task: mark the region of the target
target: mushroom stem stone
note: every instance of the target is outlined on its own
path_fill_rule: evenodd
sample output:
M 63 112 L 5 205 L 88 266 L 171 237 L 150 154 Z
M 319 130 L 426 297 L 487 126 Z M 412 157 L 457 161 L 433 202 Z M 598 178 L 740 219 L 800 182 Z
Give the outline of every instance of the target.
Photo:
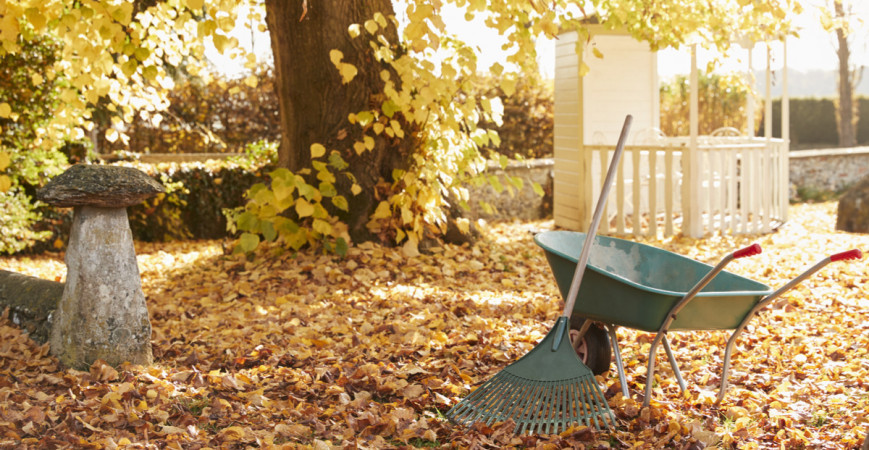
M 137 169 L 122 167 L 78 164 L 53 179 L 36 193 L 39 200 L 60 207 L 74 207 L 74 218 L 66 254 L 67 276 L 63 295 L 51 319 L 50 342 L 51 351 L 65 366 L 86 371 L 98 358 L 115 367 L 124 362 L 145 365 L 152 363 L 151 327 L 139 272 L 126 208 L 164 191 L 162 185 Z

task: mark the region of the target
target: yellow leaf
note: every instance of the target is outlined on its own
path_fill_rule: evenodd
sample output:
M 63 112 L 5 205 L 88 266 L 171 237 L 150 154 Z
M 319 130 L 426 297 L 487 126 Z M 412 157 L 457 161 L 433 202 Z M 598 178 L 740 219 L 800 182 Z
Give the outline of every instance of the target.
M 396 120 L 390 120 L 390 125 L 395 134 L 396 135 L 400 138 L 404 138 L 404 133 L 401 127 L 401 124 Z
M 230 47 L 230 39 L 223 35 L 219 34 L 214 34 L 212 37 L 213 43 L 216 49 L 222 54 Z
M 402 247 L 402 252 L 405 257 L 411 258 L 418 257 L 420 254 L 418 248 L 418 243 L 413 240 L 414 239 L 409 239 Z
M 8 103 L 4 102 L 5 103 L 0 103 L 0 118 L 9 118 L 11 114 L 11 107 Z
M 381 201 L 376 209 L 374 213 L 371 217 L 374 219 L 378 219 L 387 218 L 391 216 L 391 211 L 389 203 L 385 201 Z
M 334 49 L 330 51 L 329 56 L 330 54 L 330 59 L 335 66 L 338 67 L 341 62 L 343 58 L 343 54 L 340 50 Z
M 456 221 L 457 228 L 459 229 L 461 233 L 466 234 L 470 233 L 470 224 L 469 219 L 465 218 L 457 218 Z
M 374 131 L 377 135 L 381 134 L 384 130 L 384 126 L 382 123 L 378 122 L 373 125 L 373 129 Z
M 1 151 L 0 152 L 0 171 L 5 170 L 11 163 L 11 159 L 8 153 Z
M 360 155 L 365 152 L 365 145 L 361 142 L 356 142 L 352 145 L 355 151 L 358 155 Z
M 0 193 L 6 192 L 11 188 L 12 184 L 11 179 L 6 175 L 0 175 Z
M 375 34 L 378 30 L 378 26 L 376 22 L 372 20 L 367 20 L 364 24 L 365 29 L 371 34 Z
M 258 80 L 257 76 L 253 75 L 249 75 L 251 76 L 246 77 L 244 81 L 244 83 L 248 86 L 252 88 L 256 88 L 258 84 Z
M 518 79 L 512 74 L 509 76 L 505 76 L 501 81 L 501 87 L 504 92 L 508 97 L 513 95 L 515 92 Z
M 25 10 L 25 15 L 27 20 L 34 28 L 37 33 L 42 31 L 46 24 L 46 19 L 39 9 L 35 7 L 32 7 Z
M 321 157 L 325 154 L 326 150 L 324 146 L 322 144 L 316 143 L 312 144 L 310 148 L 311 152 L 311 157 L 313 158 L 317 158 Z
M 187 0 L 187 7 L 192 10 L 197 11 L 201 10 L 203 8 L 204 4 L 204 0 Z
M 361 194 L 362 189 L 359 185 L 354 183 L 351 187 L 351 193 L 354 195 L 358 195 L 360 192 Z
M 315 219 L 312 224 L 312 228 L 316 231 L 324 235 L 329 235 L 332 231 L 332 225 L 327 222 L 323 220 L 319 219 Z
M 386 28 L 388 23 L 387 22 L 386 18 L 382 13 L 378 12 L 374 14 L 374 19 L 377 24 L 382 28 Z
M 44 78 L 39 74 L 33 74 L 31 77 L 31 81 L 33 85 L 37 86 L 42 84 L 44 80 Z
M 308 201 L 303 198 L 298 198 L 296 201 L 295 209 L 300 218 L 308 217 L 313 215 L 315 209 L 313 205 L 311 205 Z
M 349 34 L 351 38 L 355 38 L 359 36 L 361 32 L 359 24 L 351 24 L 348 28 L 348 34 Z
M 583 76 L 587 75 L 590 70 L 589 66 L 584 62 L 581 62 L 580 65 L 578 72 L 579 76 L 583 77 Z
M 356 76 L 358 72 L 357 68 L 354 65 L 345 63 L 340 65 L 339 71 L 342 77 L 342 82 L 345 84 L 349 83 Z
M 113 128 L 111 128 L 106 131 L 105 136 L 108 141 L 112 143 L 116 142 L 119 136 L 118 131 Z
M 604 57 L 603 53 L 596 47 L 593 47 L 592 50 L 593 55 L 598 58 L 601 59 L 605 58 Z
M 364 144 L 365 148 L 369 150 L 373 150 L 375 145 L 375 142 L 373 138 L 369 136 L 364 136 L 363 141 L 364 139 Z

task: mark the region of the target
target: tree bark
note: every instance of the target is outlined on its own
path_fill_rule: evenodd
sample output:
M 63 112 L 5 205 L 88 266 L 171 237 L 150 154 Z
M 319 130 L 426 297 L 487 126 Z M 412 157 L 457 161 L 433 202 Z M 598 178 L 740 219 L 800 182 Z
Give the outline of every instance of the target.
M 385 69 L 392 74 L 391 79 L 397 81 L 397 77 L 389 66 L 376 60 L 370 44 L 372 36 L 362 27 L 362 34 L 353 40 L 348 33 L 348 27 L 355 23 L 362 25 L 378 12 L 389 18 L 393 13 L 391 0 L 328 0 L 313 2 L 298 0 L 266 0 L 266 20 L 270 35 L 276 73 L 276 90 L 280 105 L 281 140 L 278 165 L 295 172 L 311 166 L 310 146 L 315 143 L 323 144 L 329 152 L 337 149 L 363 192 L 354 196 L 349 189 L 352 184 L 348 177 L 338 175 L 337 191 L 349 200 L 349 213 L 334 209 L 330 211 L 347 223 L 351 237 L 358 241 L 372 238 L 364 227 L 378 203 L 376 184 L 381 180 L 392 182 L 393 168 L 406 168 L 409 154 L 415 143 L 415 134 L 406 121 L 400 119 L 406 135 L 406 139 L 394 139 L 382 134 L 366 133 L 375 139 L 375 148 L 360 155 L 352 148 L 354 143 L 362 140 L 363 131 L 360 126 L 349 122 L 348 114 L 380 107 L 384 99 L 381 72 Z M 346 85 L 329 56 L 334 48 L 344 53 L 343 62 L 354 64 L 359 73 Z M 396 26 L 390 21 L 388 27 L 378 31 L 394 46 L 393 51 L 399 51 Z
M 845 30 L 841 27 L 836 29 L 837 47 L 837 53 L 839 64 L 838 83 L 838 95 L 837 122 L 840 147 L 853 147 L 857 145 L 856 132 L 856 127 L 858 115 L 854 100 L 855 74 L 851 72 L 850 59 L 850 49 Z M 837 0 L 834 4 L 835 15 L 839 18 L 845 17 L 846 13 L 843 3 Z

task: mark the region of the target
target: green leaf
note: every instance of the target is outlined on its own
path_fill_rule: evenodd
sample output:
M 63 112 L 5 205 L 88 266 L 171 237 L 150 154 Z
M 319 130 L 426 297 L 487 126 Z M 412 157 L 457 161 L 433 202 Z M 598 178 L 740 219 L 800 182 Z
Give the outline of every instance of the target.
M 333 197 L 337 195 L 337 191 L 335 187 L 332 183 L 322 182 L 319 186 L 320 193 L 325 197 Z
M 387 117 L 392 118 L 395 113 L 400 111 L 402 109 L 391 99 L 384 102 L 383 103 L 381 108 L 383 112 Z
M 345 240 L 344 238 L 338 238 L 336 241 L 335 249 L 335 253 L 341 256 L 346 256 L 347 253 L 349 248 L 348 244 Z
M 501 183 L 500 178 L 494 175 L 489 175 L 488 178 L 489 183 L 497 193 L 499 193 L 503 192 L 504 188 L 504 187 Z
M 336 151 L 332 151 L 329 156 L 329 165 L 339 170 L 343 170 L 350 166 L 341 156 L 340 153 Z
M 357 114 L 356 117 L 357 120 L 363 127 L 368 125 L 373 119 L 374 121 L 374 116 L 372 112 L 368 111 L 364 111 Z
M 538 183 L 534 182 L 532 184 L 532 188 L 535 193 L 540 196 L 544 196 L 545 194 L 544 190 L 542 188 Z
M 331 234 L 332 230 L 332 225 L 325 221 L 320 219 L 315 219 L 312 224 L 312 228 L 323 235 L 327 235 Z
M 245 231 L 253 231 L 259 228 L 259 219 L 252 213 L 248 211 L 245 211 L 239 215 L 236 221 L 238 229 Z
M 272 222 L 270 221 L 263 221 L 260 225 L 261 231 L 265 240 L 269 242 L 273 241 L 277 238 L 277 233 Z
M 523 188 L 524 184 L 523 180 L 520 177 L 516 176 L 508 176 L 507 179 L 510 184 L 518 190 L 520 190 Z
M 258 245 L 260 240 L 259 236 L 251 233 L 244 233 L 240 236 L 239 243 L 239 247 L 244 253 L 249 253 L 255 250 Z
M 347 199 L 343 196 L 337 195 L 333 197 L 332 196 L 331 201 L 334 206 L 344 211 L 349 211 L 349 205 Z

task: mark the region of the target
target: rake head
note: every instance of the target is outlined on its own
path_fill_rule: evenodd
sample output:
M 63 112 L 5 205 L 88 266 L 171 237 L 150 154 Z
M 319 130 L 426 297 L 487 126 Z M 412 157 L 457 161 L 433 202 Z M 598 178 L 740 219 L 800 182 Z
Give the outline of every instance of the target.
M 482 420 L 487 424 L 512 419 L 516 424 L 515 432 L 555 434 L 565 430 L 574 424 L 596 427 L 615 425 L 615 419 L 590 369 L 581 362 L 569 342 L 566 317 L 561 317 L 553 328 L 541 342 L 527 354 L 494 376 L 449 410 L 445 415 L 452 421 L 465 426 Z

